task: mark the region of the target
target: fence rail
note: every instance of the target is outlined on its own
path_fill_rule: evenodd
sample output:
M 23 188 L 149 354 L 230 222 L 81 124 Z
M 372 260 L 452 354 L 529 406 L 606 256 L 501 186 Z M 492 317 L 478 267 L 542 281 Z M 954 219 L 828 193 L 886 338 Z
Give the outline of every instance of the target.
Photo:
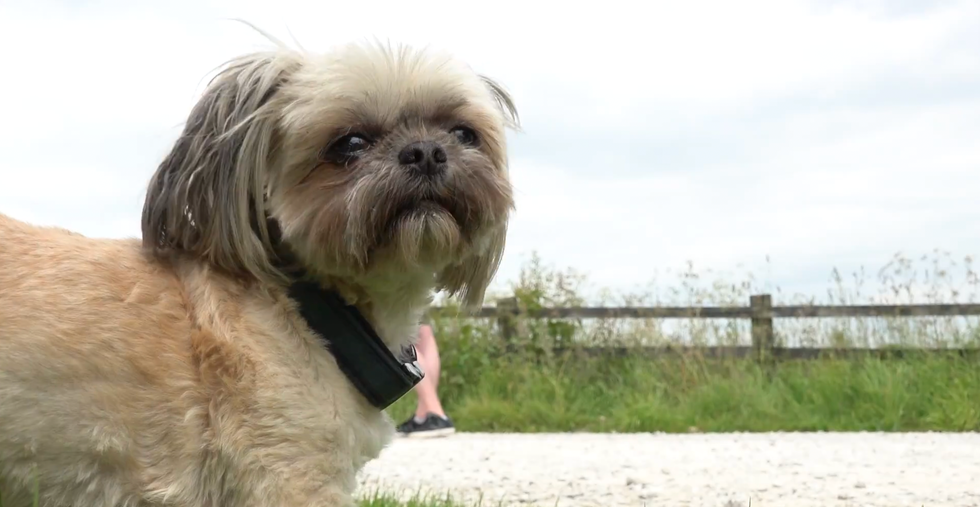
M 750 295 L 749 305 L 740 307 L 579 307 L 524 309 L 519 306 L 516 297 L 497 300 L 496 306 L 486 306 L 464 315 L 475 318 L 496 318 L 503 339 L 510 340 L 519 333 L 520 318 L 540 319 L 557 318 L 676 319 L 750 319 L 752 343 L 751 347 L 697 347 L 702 354 L 712 357 L 741 357 L 754 356 L 763 361 L 781 358 L 805 359 L 821 357 L 828 354 L 844 356 L 902 357 L 914 351 L 926 351 L 938 349 L 854 348 L 840 349 L 775 347 L 773 320 L 777 318 L 840 318 L 881 317 L 980 316 L 980 304 L 851 305 L 801 305 L 773 306 L 770 294 Z M 640 352 L 646 355 L 659 356 L 680 353 L 693 347 L 650 347 Z M 608 347 L 602 352 L 620 355 L 635 354 L 638 350 L 619 347 Z M 973 355 L 979 352 L 973 349 L 940 349 L 945 352 Z M 443 313 L 445 308 L 433 308 L 435 314 Z

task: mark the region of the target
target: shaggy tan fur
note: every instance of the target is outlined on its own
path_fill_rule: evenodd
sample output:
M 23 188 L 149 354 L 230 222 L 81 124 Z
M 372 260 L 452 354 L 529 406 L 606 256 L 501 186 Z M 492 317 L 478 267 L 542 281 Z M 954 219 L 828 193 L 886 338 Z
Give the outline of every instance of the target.
M 4 507 L 27 507 L 36 480 L 43 506 L 351 506 L 357 470 L 380 453 L 393 434 L 391 419 L 361 398 L 285 296 L 286 266 L 293 262 L 358 306 L 393 350 L 414 340 L 418 321 L 434 290 L 445 290 L 478 305 L 501 257 L 512 198 L 506 163 L 505 127 L 517 125 L 512 101 L 498 85 L 451 58 L 437 54 L 378 45 L 349 45 L 319 56 L 281 46 L 241 57 L 224 65 L 191 112 L 184 131 L 149 183 L 143 217 L 143 241 L 94 239 L 60 229 L 37 227 L 0 215 L 0 491 Z M 423 177 L 397 158 L 404 147 L 416 141 L 432 141 L 445 149 L 442 177 Z M 363 147 L 354 156 L 344 146 Z

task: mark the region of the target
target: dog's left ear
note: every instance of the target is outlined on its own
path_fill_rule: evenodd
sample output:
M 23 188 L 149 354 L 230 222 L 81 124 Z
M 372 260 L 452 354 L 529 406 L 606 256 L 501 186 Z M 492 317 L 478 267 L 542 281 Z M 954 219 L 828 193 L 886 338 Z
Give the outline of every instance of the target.
M 182 252 L 201 258 L 230 273 L 266 280 L 283 278 L 273 264 L 275 255 L 265 216 L 265 191 L 269 176 L 269 163 L 277 147 L 279 105 L 275 104 L 277 91 L 302 64 L 298 54 L 281 50 L 253 53 L 230 61 L 214 78 L 190 113 L 183 132 L 150 181 L 142 214 L 143 246 L 156 252 Z

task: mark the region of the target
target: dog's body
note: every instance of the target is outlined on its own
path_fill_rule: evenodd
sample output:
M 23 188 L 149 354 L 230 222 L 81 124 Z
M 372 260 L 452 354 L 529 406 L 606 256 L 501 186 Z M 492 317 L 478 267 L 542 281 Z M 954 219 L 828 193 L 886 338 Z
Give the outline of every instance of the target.
M 42 506 L 206 506 L 210 507 L 351 506 L 357 470 L 379 454 L 394 433 L 390 419 L 361 396 L 286 296 L 287 281 L 272 267 L 277 245 L 285 245 L 302 268 L 359 308 L 392 351 L 414 340 L 417 324 L 434 288 L 464 294 L 468 303 L 480 301 L 502 251 L 507 212 L 512 206 L 504 162 L 502 109 L 492 101 L 504 92 L 447 63 L 402 53 L 353 48 L 325 63 L 288 51 L 246 56 L 218 77 L 190 117 L 184 134 L 152 180 L 144 210 L 144 241 L 94 239 L 60 229 L 37 227 L 0 215 L 0 497 L 3 507 L 27 507 L 36 483 Z M 316 143 L 363 123 L 336 117 L 356 106 L 373 115 L 374 138 L 321 149 Z M 444 132 L 433 126 L 454 111 L 437 106 L 448 97 L 485 143 L 480 144 L 458 126 Z M 282 228 L 279 239 L 253 220 L 257 214 Z M 435 150 L 435 164 L 416 146 Z M 337 150 L 345 154 L 343 165 L 332 160 Z
M 0 485 L 4 507 L 26 506 L 35 478 L 47 505 L 111 506 L 342 505 L 353 487 L 357 468 L 377 455 L 390 437 L 391 425 L 383 413 L 370 406 L 341 374 L 333 358 L 292 309 L 282 291 L 255 292 L 194 262 L 165 267 L 144 255 L 138 242 L 94 240 L 56 229 L 38 229 L 0 216 L 0 419 Z M 411 324 L 392 331 L 411 336 Z

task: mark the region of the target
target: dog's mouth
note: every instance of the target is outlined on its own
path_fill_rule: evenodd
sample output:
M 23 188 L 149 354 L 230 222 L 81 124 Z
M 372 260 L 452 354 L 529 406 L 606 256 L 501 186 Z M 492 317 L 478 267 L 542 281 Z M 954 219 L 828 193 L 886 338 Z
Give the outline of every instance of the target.
M 420 185 L 409 182 L 398 188 L 393 188 L 387 199 L 377 203 L 372 219 L 376 231 L 371 248 L 386 252 L 397 252 L 403 259 L 436 261 L 447 256 L 456 255 L 459 249 L 469 244 L 472 236 L 479 226 L 480 215 L 472 199 L 468 200 L 466 194 L 448 186 Z
M 458 225 L 462 225 L 461 216 L 459 216 L 453 203 L 448 200 L 435 197 L 426 196 L 421 198 L 407 201 L 397 208 L 396 212 L 393 215 L 393 219 L 397 221 L 409 216 L 418 216 L 423 219 L 426 215 L 433 215 L 443 213 L 450 215 Z
M 441 198 L 437 196 L 425 196 L 406 200 L 396 207 L 390 215 L 384 230 L 382 243 L 386 243 L 400 237 L 405 238 L 402 234 L 410 230 L 415 234 L 421 234 L 426 235 L 434 231 L 445 231 L 445 227 L 451 223 L 458 232 L 465 234 L 466 228 L 464 224 L 465 214 L 450 200 Z M 409 226 L 411 229 L 402 229 Z

